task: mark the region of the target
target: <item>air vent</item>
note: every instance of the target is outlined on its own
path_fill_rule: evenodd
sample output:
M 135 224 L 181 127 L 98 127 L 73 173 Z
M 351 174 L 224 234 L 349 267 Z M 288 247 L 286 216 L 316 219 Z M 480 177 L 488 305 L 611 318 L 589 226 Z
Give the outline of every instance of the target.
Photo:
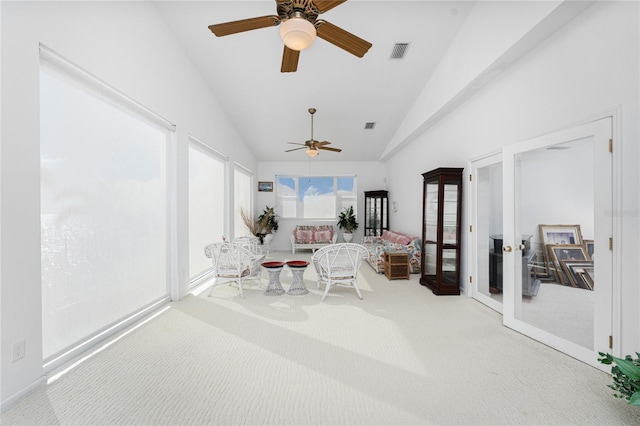
M 409 43 L 396 43 L 394 46 L 393 51 L 392 49 L 391 59 L 403 59 L 409 46 Z
M 374 128 L 376 124 L 375 122 L 368 122 L 366 123 L 364 128 L 367 129 L 374 129 Z

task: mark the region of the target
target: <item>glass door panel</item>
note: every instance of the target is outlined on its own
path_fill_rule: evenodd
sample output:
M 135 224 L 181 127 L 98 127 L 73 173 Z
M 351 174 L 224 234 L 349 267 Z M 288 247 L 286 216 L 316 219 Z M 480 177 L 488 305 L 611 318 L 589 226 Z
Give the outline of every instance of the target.
M 470 195 L 471 217 L 469 221 L 472 226 L 470 251 L 472 282 L 470 286 L 470 295 L 480 302 L 501 313 L 503 300 L 503 267 L 502 256 L 503 228 L 502 203 L 503 167 L 501 154 L 496 154 L 491 156 L 472 161 L 469 168 L 472 175 Z
M 504 301 L 505 324 L 579 359 L 594 365 L 597 351 L 606 349 L 611 321 L 611 254 L 596 252 L 591 258 L 584 240 L 606 243 L 611 231 L 611 219 L 595 213 L 611 208 L 611 158 L 608 152 L 608 140 L 610 136 L 610 120 L 603 120 L 556 133 L 505 149 L 505 175 L 513 178 L 504 180 L 504 250 L 503 254 L 505 285 Z M 601 244 L 590 244 L 595 248 Z

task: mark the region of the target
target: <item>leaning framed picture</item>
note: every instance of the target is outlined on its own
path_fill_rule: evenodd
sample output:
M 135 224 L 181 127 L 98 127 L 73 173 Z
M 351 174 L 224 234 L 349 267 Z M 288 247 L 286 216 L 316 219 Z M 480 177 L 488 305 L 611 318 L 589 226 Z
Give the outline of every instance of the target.
M 590 260 L 588 254 L 584 245 L 572 244 L 548 244 L 547 249 L 558 276 L 563 285 L 571 285 L 571 280 L 564 272 L 561 265 L 561 261 Z
M 594 248 L 594 240 L 584 240 L 584 242 L 588 255 L 589 253 L 589 258 L 593 260 Z
M 550 225 L 540 224 L 539 227 L 540 231 L 541 243 L 545 246 L 549 244 L 574 244 L 581 245 L 583 242 L 580 225 Z
M 273 192 L 273 182 L 271 181 L 259 181 L 258 184 L 258 191 L 261 192 Z
M 589 290 L 593 290 L 594 264 L 592 260 L 560 260 L 561 264 L 570 282 L 570 285 L 577 288 L 581 288 Z

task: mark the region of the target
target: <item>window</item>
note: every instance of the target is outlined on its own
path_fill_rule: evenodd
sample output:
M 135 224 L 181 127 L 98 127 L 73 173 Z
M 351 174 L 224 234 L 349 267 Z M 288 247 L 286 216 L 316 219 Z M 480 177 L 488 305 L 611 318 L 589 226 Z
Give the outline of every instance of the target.
M 41 251 L 43 358 L 48 361 L 69 349 L 87 342 L 102 331 L 160 301 L 169 299 L 169 237 L 167 165 L 168 146 L 172 136 L 172 125 L 42 46 L 41 51 L 40 86 L 41 214 Z
M 211 268 L 211 261 L 204 255 L 204 247 L 211 242 L 220 241 L 224 235 L 225 219 L 224 201 L 225 197 L 225 171 L 227 159 L 209 148 L 203 143 L 190 136 L 189 163 L 189 275 L 192 281 L 196 279 Z
M 345 207 L 353 206 L 355 212 L 357 208 L 356 176 L 327 177 L 317 176 L 304 177 L 276 176 L 276 193 L 277 201 L 276 206 L 278 215 L 283 218 L 314 219 L 335 219 Z
M 250 233 L 243 221 L 241 215 L 241 208 L 251 216 L 252 216 L 252 188 L 253 176 L 250 171 L 235 163 L 234 172 L 234 232 L 233 239 Z

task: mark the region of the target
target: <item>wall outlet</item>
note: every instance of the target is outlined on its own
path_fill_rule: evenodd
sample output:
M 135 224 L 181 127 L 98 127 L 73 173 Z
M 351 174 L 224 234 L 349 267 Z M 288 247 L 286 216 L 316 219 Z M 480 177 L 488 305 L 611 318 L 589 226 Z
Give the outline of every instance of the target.
M 24 358 L 26 354 L 26 342 L 25 340 L 21 340 L 12 344 L 11 355 L 11 361 L 12 363 Z

